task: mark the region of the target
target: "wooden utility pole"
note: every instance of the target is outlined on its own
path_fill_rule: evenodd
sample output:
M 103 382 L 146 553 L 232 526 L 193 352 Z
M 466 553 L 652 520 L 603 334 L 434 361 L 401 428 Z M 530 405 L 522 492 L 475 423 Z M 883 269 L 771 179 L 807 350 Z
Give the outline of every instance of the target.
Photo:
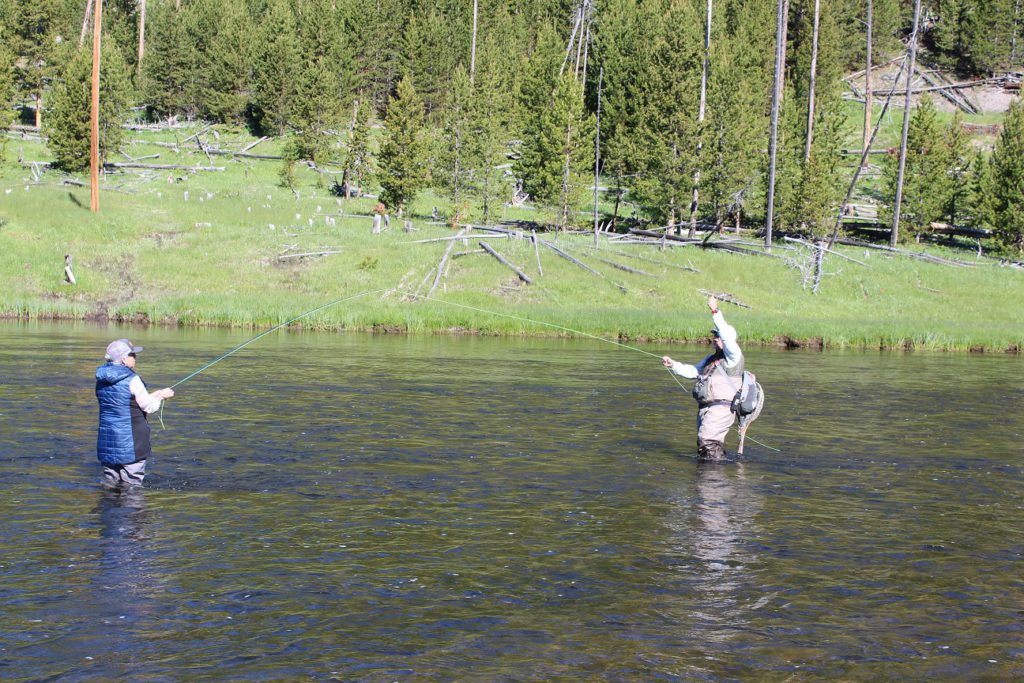
M 767 193 L 767 203 L 765 233 L 765 247 L 770 250 L 772 243 L 772 233 L 774 213 L 774 205 L 775 183 L 777 156 L 778 126 L 779 113 L 782 101 L 786 45 L 786 32 L 788 20 L 788 0 L 777 0 L 776 52 L 774 70 L 774 80 L 771 111 L 769 153 L 770 157 Z
M 90 157 L 91 194 L 90 203 L 91 212 L 99 212 L 99 107 L 100 73 L 101 34 L 102 20 L 102 0 L 95 0 L 94 7 L 93 30 L 93 63 L 92 67 Z
M 137 68 L 137 74 L 141 74 L 145 48 L 146 11 L 146 0 L 139 0 L 139 8 L 138 31 L 139 36 L 138 43 Z
M 712 20 L 712 10 L 713 0 L 707 0 L 704 45 L 704 53 L 698 111 L 698 129 L 700 129 L 705 119 L 706 99 L 710 60 L 710 47 Z M 696 232 L 697 211 L 699 204 L 700 160 L 700 155 L 702 148 L 702 131 L 698 130 L 698 139 L 696 154 L 697 165 L 693 175 L 693 188 L 690 209 L 689 230 L 688 237 L 693 238 Z
M 865 101 L 863 143 L 862 149 L 866 152 L 869 148 L 872 128 L 873 102 L 872 85 L 873 33 L 873 0 L 867 0 L 866 9 L 866 59 L 865 82 Z M 866 153 L 864 157 L 864 167 L 868 166 Z
M 478 19 L 478 0 L 473 0 L 472 36 L 471 41 L 471 48 L 470 71 L 469 76 L 471 86 L 474 82 L 475 72 L 475 63 Z
M 598 246 L 599 224 L 599 212 L 598 208 L 599 192 L 599 181 L 600 169 L 599 165 L 600 155 L 600 133 L 601 111 L 601 99 L 603 80 L 603 66 L 599 72 L 599 79 L 597 87 L 597 98 L 596 121 L 594 176 L 594 245 Z
M 816 73 L 819 43 L 820 9 L 820 0 L 815 0 L 814 7 L 812 38 L 812 46 L 809 81 L 808 108 L 808 114 L 804 156 L 804 164 L 808 162 L 810 158 L 813 139 L 813 132 L 815 113 L 815 101 Z
M 906 75 L 906 89 L 903 118 L 894 210 L 890 239 L 890 246 L 895 246 L 898 241 L 900 216 L 905 170 L 910 113 L 912 100 L 913 84 L 921 4 L 921 0 L 915 0 L 913 18 L 913 26 L 908 47 L 908 51 Z

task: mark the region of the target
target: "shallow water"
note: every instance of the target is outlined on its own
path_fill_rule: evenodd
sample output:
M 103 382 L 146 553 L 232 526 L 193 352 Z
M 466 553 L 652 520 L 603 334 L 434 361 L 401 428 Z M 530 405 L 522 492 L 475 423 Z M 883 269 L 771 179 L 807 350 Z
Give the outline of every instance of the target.
M 0 679 L 7 681 L 127 679 L 152 681 L 207 680 L 486 681 L 1010 680 L 1024 678 L 1024 484 L 1021 451 L 1024 364 L 1019 357 L 920 354 L 802 353 L 748 348 L 748 362 L 769 394 L 765 413 L 751 429 L 743 464 L 699 466 L 692 460 L 695 404 L 653 357 L 600 342 L 274 333 L 181 385 L 154 428 L 154 452 L 144 490 L 122 496 L 101 491 L 94 451 L 96 413 L 92 376 L 106 342 L 128 331 L 84 325 L 0 325 L 0 543 Z M 153 389 L 173 383 L 250 336 L 240 332 L 148 329 L 129 332 L 145 349 L 137 368 Z M 698 359 L 705 349 L 643 347 L 653 354 Z

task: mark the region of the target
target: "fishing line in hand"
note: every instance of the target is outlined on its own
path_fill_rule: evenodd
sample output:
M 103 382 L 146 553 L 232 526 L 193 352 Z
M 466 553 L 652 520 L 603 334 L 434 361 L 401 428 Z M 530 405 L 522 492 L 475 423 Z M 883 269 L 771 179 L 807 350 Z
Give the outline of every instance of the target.
M 353 295 L 335 300 L 309 310 L 286 321 L 278 324 L 253 337 L 204 365 L 194 372 L 171 385 L 171 389 L 180 385 L 247 346 L 281 328 L 285 327 L 299 320 L 336 305 L 362 297 L 387 291 L 387 289 L 380 289 L 366 291 Z M 159 414 L 161 425 L 165 430 L 163 420 L 163 404 Z

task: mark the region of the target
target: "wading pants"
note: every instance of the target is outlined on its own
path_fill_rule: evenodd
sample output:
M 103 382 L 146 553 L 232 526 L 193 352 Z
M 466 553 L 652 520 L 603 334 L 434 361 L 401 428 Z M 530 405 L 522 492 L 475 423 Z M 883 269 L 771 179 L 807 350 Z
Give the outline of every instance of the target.
M 729 405 L 714 405 L 698 410 L 698 431 L 697 435 L 698 457 L 702 460 L 721 460 L 725 459 L 724 441 L 735 419 L 735 415 Z

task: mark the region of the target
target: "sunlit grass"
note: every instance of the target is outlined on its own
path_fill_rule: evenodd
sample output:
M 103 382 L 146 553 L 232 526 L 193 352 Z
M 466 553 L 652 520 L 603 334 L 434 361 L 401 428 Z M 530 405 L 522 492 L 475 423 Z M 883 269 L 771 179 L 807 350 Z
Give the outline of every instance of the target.
M 412 208 L 413 233 L 405 233 L 397 216 L 389 232 L 372 236 L 370 214 L 375 197 L 344 200 L 330 193 L 331 176 L 322 178 L 306 167 L 298 169 L 294 191 L 279 186 L 279 161 L 235 160 L 214 156 L 211 161 L 225 172 L 154 171 L 113 174 L 104 178 L 100 214 L 90 213 L 88 187 L 63 184 L 64 177 L 51 170 L 37 183 L 26 167 L 0 167 L 0 269 L 5 285 L 0 296 L 0 314 L 19 317 L 80 319 L 97 316 L 165 324 L 238 326 L 259 329 L 282 322 L 325 303 L 373 290 L 388 290 L 354 299 L 301 319 L 304 328 L 512 335 L 591 335 L 626 342 L 634 340 L 682 341 L 706 338 L 710 325 L 701 289 L 728 293 L 751 308 L 724 307 L 747 343 L 810 343 L 828 348 L 1003 349 L 1024 345 L 1024 273 L 981 260 L 972 268 L 953 268 L 862 249 L 839 248 L 868 266 L 829 258 L 819 296 L 803 289 L 799 273 L 781 260 L 677 247 L 660 251 L 654 247 L 619 244 L 609 248 L 645 259 L 603 252 L 597 255 L 647 272 L 648 276 L 623 271 L 592 258 L 593 235 L 545 235 L 604 275 L 599 278 L 541 247 L 541 275 L 533 245 L 528 239 L 487 238 L 490 245 L 534 280 L 529 286 L 490 256 L 478 252 L 452 258 L 432 301 L 413 301 L 413 293 L 427 294 L 447 242 L 412 244 L 415 240 L 454 235 L 451 229 L 428 218 L 435 206 L 443 218 L 450 210 L 447 201 L 424 191 Z M 161 154 L 150 162 L 208 166 L 212 162 L 197 150 L 176 154 L 162 146 L 134 144 L 124 147 L 134 157 Z M 7 155 L 46 161 L 48 153 L 39 143 L 11 141 Z M 537 220 L 535 209 L 499 207 L 496 219 Z M 63 283 L 63 255 L 72 254 L 77 285 Z M 133 139 L 174 141 L 172 132 L 130 134 Z M 933 252 L 975 262 L 975 255 L 928 248 Z M 235 149 L 252 139 L 224 130 L 219 144 L 236 134 Z M 478 249 L 476 239 L 453 246 L 453 253 Z M 273 155 L 276 142 L 266 141 L 252 151 Z M 337 253 L 297 258 L 279 257 L 318 251 Z M 796 257 L 780 243 L 776 255 Z M 696 267 L 697 274 L 664 264 Z M 179 143 L 190 132 L 177 132 Z

